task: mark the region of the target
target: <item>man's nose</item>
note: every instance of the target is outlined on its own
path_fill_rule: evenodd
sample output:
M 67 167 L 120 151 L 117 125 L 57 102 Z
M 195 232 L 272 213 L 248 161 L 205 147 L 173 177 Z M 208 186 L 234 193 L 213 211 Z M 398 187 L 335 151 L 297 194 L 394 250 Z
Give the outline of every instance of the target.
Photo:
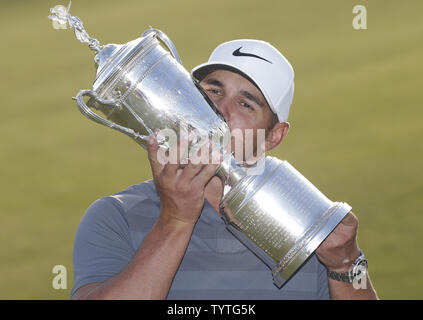
M 231 104 L 228 98 L 223 98 L 221 99 L 215 103 L 218 110 L 222 114 L 226 121 L 228 121 L 230 120 L 231 108 Z

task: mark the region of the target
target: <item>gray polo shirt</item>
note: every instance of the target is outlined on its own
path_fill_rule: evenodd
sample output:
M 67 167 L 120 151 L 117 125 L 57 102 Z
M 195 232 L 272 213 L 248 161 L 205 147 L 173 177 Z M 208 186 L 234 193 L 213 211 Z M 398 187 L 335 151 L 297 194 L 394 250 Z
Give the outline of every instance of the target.
M 189 245 L 170 288 L 168 299 L 315 299 L 329 299 L 328 281 L 325 268 L 313 254 L 291 278 L 279 289 L 274 285 L 270 269 L 226 229 L 225 224 L 216 210 L 206 200 L 200 217 L 195 226 Z M 74 271 L 74 285 L 71 295 L 80 287 L 91 282 L 103 282 L 121 271 L 131 261 L 144 238 L 151 229 L 159 215 L 160 209 L 160 201 L 152 180 L 129 187 L 123 191 L 96 201 L 88 208 L 81 221 L 75 237 L 73 257 Z

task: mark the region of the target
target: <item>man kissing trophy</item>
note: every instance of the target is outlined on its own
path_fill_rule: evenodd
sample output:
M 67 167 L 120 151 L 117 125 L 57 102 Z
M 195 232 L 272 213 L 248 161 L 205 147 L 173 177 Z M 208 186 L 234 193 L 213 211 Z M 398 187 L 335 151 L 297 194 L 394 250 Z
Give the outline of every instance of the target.
M 212 152 L 223 153 L 223 159 L 216 172 L 221 179 L 224 187 L 221 203 L 228 210 L 220 210 L 229 230 L 271 269 L 274 282 L 278 287 L 282 286 L 320 245 L 351 209 L 347 203 L 332 202 L 286 161 L 267 156 L 260 157 L 253 165 L 240 163 L 228 149 L 230 130 L 224 118 L 193 77 L 184 68 L 173 43 L 163 32 L 150 27 L 137 39 L 121 45 L 113 44 L 101 45 L 87 34 L 81 21 L 66 10 L 59 10 L 56 6 L 49 17 L 56 23 L 73 28 L 79 41 L 86 43 L 96 54 L 94 59 L 97 70 L 92 89 L 79 91 L 75 99 L 78 107 L 84 116 L 98 123 L 124 133 L 146 149 L 148 136 L 155 135 L 162 150 L 168 150 L 172 145 L 165 136 L 157 134 L 158 130 L 171 129 L 179 136 L 183 127 L 196 133 L 190 144 L 190 148 L 195 151 L 203 137 L 210 137 L 215 141 Z M 104 117 L 93 111 L 99 110 Z

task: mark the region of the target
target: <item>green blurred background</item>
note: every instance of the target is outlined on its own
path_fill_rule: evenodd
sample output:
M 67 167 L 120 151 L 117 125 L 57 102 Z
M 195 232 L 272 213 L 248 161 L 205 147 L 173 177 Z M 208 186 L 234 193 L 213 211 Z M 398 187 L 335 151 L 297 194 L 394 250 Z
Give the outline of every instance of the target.
M 71 14 L 81 17 L 88 32 L 102 43 L 124 43 L 138 37 L 150 25 L 166 32 L 175 44 L 187 70 L 207 60 L 210 53 L 221 42 L 238 38 L 256 38 L 268 41 L 280 49 L 293 65 L 296 74 L 294 103 L 290 114 L 291 130 L 281 146 L 271 154 L 289 161 L 331 199 L 349 202 L 359 219 L 359 244 L 368 257 L 371 277 L 381 299 L 422 299 L 423 261 L 422 172 L 422 111 L 423 39 L 423 1 L 358 0 L 354 1 L 281 1 L 220 0 L 212 1 L 139 1 L 91 1 L 73 0 Z M 114 193 L 151 177 L 146 152 L 126 136 L 91 122 L 80 114 L 71 98 L 81 89 L 90 89 L 94 78 L 93 55 L 86 45 L 78 42 L 70 30 L 55 30 L 47 17 L 50 7 L 68 2 L 49 1 L 0 1 L 1 54 L 0 67 L 1 114 L 0 121 L 1 156 L 0 247 L 0 299 L 68 299 L 73 283 L 72 253 L 74 236 L 81 217 L 90 203 L 100 197 Z M 367 7 L 367 30 L 353 30 L 353 7 L 359 4 Z M 64 265 L 67 270 L 67 290 L 57 290 L 52 287 L 54 265 Z

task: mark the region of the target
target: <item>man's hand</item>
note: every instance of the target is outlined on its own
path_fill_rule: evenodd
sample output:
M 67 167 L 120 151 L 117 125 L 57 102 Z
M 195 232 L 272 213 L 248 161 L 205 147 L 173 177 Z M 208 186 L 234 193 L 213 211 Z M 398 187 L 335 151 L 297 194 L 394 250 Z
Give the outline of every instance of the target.
M 326 266 L 329 271 L 340 273 L 344 273 L 348 272 L 356 258 L 360 256 L 360 252 L 357 241 L 358 218 L 350 211 L 339 224 L 325 240 L 321 244 L 316 251 L 317 256 L 322 263 Z M 360 280 L 360 285 L 356 287 L 352 284 L 331 279 L 329 279 L 329 290 L 331 299 L 377 299 L 377 295 L 370 280 L 368 272 L 365 278 Z
M 316 253 L 319 259 L 328 269 L 330 271 L 341 273 L 347 272 L 356 258 L 360 255 L 360 251 L 358 247 L 356 236 L 358 227 L 358 218 L 350 211 L 327 238 L 321 244 L 316 251 Z
M 204 202 L 204 189 L 206 184 L 216 172 L 220 158 L 206 164 L 205 157 L 210 157 L 210 149 L 205 148 L 204 157 L 197 166 L 190 162 L 185 165 L 168 163 L 164 164 L 160 163 L 158 156 L 159 147 L 155 138 L 151 137 L 147 149 L 155 183 L 161 202 L 161 210 L 159 218 L 142 242 L 130 263 L 120 272 L 101 283 L 90 283 L 78 289 L 72 298 L 79 299 L 166 299 L 174 277 L 185 254 L 196 222 L 201 212 Z M 186 150 L 180 150 L 183 154 Z
M 148 145 L 148 155 L 156 188 L 160 198 L 161 208 L 161 213 L 159 217 L 190 224 L 195 224 L 201 212 L 204 202 L 204 190 L 206 185 L 214 175 L 219 165 L 219 159 L 214 159 L 219 156 L 215 154 L 213 159 L 210 154 L 210 148 L 204 147 L 200 149 L 202 155 L 196 158 L 200 160 L 198 164 L 193 164 L 189 159 L 187 164 L 180 164 L 180 154 L 184 155 L 189 144 L 183 136 L 174 149 L 168 152 L 177 152 L 177 163 L 172 163 L 162 164 L 158 155 L 159 151 L 159 147 L 156 138 L 151 135 Z

